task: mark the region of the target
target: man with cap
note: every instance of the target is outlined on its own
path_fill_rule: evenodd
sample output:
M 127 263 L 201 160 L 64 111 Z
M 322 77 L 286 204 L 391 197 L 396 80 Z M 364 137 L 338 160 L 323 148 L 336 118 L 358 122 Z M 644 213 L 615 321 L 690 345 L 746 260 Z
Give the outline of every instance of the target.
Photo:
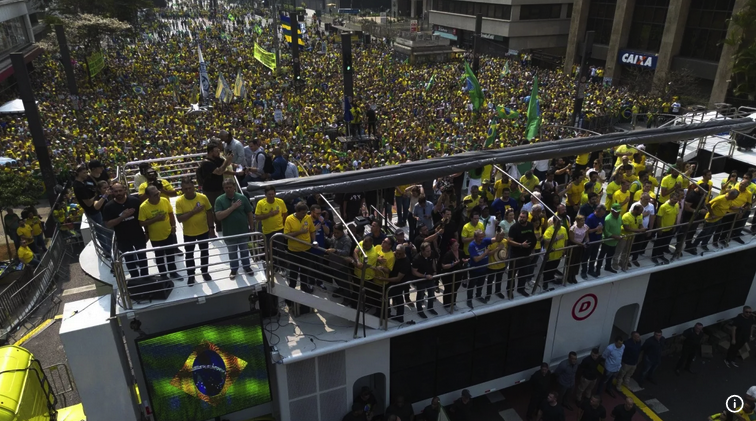
M 105 169 L 102 163 L 98 160 L 91 160 L 88 165 L 89 171 L 92 178 L 96 181 L 110 181 L 111 179 L 109 175 Z
M 464 389 L 461 394 L 461 397 L 454 401 L 454 402 L 450 407 L 451 417 L 452 421 L 472 421 L 471 410 L 472 404 L 471 399 L 471 395 L 468 389 Z
M 600 274 L 600 269 L 603 261 L 606 259 L 605 270 L 612 273 L 617 273 L 617 270 L 612 267 L 612 262 L 618 242 L 622 239 L 621 232 L 622 224 L 621 215 L 622 206 L 618 203 L 614 203 L 611 208 L 611 213 L 604 218 L 604 222 L 602 235 L 604 240 L 597 261 L 595 273 L 598 277 Z
M 148 186 L 155 186 L 159 191 L 161 197 L 168 199 L 172 197 L 176 197 L 177 193 L 169 182 L 164 179 L 158 179 L 157 171 L 153 168 L 146 169 L 146 181 L 138 186 L 139 199 L 143 201 L 149 199 L 146 190 Z

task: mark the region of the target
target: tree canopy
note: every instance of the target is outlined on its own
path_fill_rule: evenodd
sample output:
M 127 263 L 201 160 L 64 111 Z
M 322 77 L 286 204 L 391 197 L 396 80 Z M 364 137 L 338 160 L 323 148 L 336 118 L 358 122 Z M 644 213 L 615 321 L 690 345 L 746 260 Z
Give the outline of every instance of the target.
M 756 100 L 756 0 L 747 0 L 745 6 L 731 17 L 731 23 L 734 27 L 730 37 L 724 42 L 737 48 L 733 58 L 733 94 L 740 96 L 744 96 L 751 100 Z

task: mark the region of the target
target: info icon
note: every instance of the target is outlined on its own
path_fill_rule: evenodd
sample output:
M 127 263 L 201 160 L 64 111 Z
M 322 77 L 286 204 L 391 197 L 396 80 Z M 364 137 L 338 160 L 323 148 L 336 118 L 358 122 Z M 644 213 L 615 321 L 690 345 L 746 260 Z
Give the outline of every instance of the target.
M 744 400 L 738 395 L 732 395 L 727 398 L 726 404 L 726 408 L 729 412 L 734 413 L 738 413 L 743 409 L 744 405 Z

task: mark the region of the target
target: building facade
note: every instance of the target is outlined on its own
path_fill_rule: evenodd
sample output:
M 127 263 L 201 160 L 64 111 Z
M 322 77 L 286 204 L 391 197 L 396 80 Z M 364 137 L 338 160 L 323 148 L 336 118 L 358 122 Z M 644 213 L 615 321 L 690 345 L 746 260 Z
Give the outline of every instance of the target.
M 452 40 L 455 45 L 468 48 L 472 47 L 475 27 L 475 16 L 480 13 L 483 17 L 482 36 L 488 42 L 483 42 L 481 52 L 487 54 L 502 55 L 510 51 L 514 52 L 539 50 L 551 54 L 563 55 L 566 49 L 571 20 L 573 16 L 573 5 L 571 0 L 559 2 L 552 0 L 482 0 L 475 1 L 460 0 L 430 0 L 429 22 L 433 33 Z
M 580 64 L 582 47 L 587 31 L 594 31 L 594 42 L 590 63 L 603 64 L 605 81 L 615 85 L 620 81 L 623 71 L 633 67 L 647 71 L 656 82 L 663 81 L 670 71 L 687 70 L 711 87 L 709 106 L 724 102 L 732 72 L 734 47 L 721 43 L 731 31 L 728 20 L 735 13 L 745 6 L 746 0 L 574 0 L 574 4 L 564 66 L 566 72 L 572 71 L 573 65 Z
M 10 60 L 10 52 L 23 52 L 27 63 L 28 63 L 40 54 L 42 50 L 35 45 L 35 32 L 39 34 L 39 29 L 45 25 L 39 25 L 36 8 L 31 17 L 26 0 L 0 0 L 0 82 L 4 81 L 14 73 Z M 32 17 L 38 24 L 33 26 Z

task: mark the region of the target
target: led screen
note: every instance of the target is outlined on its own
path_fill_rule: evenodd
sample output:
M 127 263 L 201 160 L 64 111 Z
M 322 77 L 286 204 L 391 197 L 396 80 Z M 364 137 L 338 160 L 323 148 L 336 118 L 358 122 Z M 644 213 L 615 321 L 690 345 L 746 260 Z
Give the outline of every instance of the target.
M 258 314 L 247 314 L 215 321 L 174 332 L 161 334 L 138 340 L 137 345 L 150 400 L 149 404 L 157 421 L 207 420 L 271 401 L 270 391 L 261 324 Z

